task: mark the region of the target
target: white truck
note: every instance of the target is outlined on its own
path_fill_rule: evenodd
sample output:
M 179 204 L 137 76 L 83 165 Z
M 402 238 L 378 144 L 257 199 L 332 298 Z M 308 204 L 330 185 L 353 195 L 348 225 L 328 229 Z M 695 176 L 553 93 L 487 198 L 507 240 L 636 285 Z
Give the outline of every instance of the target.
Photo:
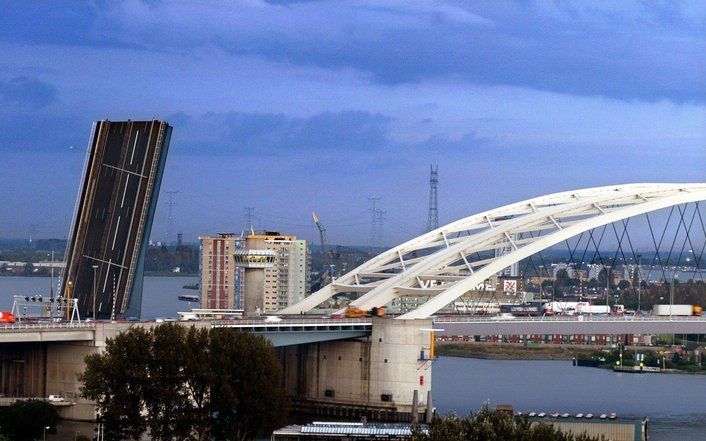
M 672 305 L 664 304 L 659 304 L 653 306 L 653 315 L 658 316 L 690 316 L 694 315 L 694 309 L 692 305 L 688 304 L 676 304 Z
M 611 314 L 611 308 L 606 305 L 594 305 L 588 302 L 566 301 L 554 301 L 545 304 L 545 309 L 550 310 L 555 314 L 570 315 L 593 314 Z

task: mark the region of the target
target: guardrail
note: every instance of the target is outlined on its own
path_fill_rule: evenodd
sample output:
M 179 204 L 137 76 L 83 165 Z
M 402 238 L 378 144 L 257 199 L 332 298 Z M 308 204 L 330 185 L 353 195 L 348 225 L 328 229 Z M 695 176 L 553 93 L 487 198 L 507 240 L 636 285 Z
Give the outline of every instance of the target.
M 256 320 L 215 320 L 210 322 L 214 326 L 239 327 L 266 326 L 289 326 L 293 325 L 308 326 L 314 326 L 318 325 L 327 326 L 338 325 L 355 324 L 368 325 L 372 323 L 369 319 L 361 318 L 351 318 L 329 319 L 322 318 L 320 319 L 283 319 L 278 321 Z
M 82 322 L 80 323 L 20 323 L 0 325 L 0 332 L 21 332 L 25 331 L 54 330 L 94 329 L 95 327 L 95 322 Z
M 505 322 L 509 323 L 530 322 L 534 323 L 543 322 L 606 322 L 693 322 L 706 322 L 706 316 L 644 316 L 640 317 L 632 316 L 604 316 L 578 315 L 576 316 L 550 316 L 528 317 L 511 317 L 493 316 L 489 317 L 471 316 L 454 316 L 434 317 L 434 323 L 492 323 Z

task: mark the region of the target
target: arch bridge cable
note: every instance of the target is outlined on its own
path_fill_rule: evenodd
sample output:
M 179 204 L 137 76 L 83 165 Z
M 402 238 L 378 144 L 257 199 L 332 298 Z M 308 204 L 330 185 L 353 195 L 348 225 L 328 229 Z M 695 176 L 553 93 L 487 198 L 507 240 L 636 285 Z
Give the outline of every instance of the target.
M 284 314 L 307 313 L 337 294 L 345 293 L 354 298 L 350 304 L 362 309 L 404 303 L 406 309 L 399 319 L 426 318 L 442 310 L 469 292 L 485 287 L 488 279 L 510 267 L 524 261 L 522 268 L 537 268 L 534 257 L 545 263 L 539 266 L 548 269 L 544 258 L 559 247 L 567 246 L 569 262 L 584 265 L 590 263 L 605 267 L 628 263 L 633 264 L 642 259 L 636 245 L 646 238 L 655 248 L 655 253 L 646 258 L 650 272 L 658 265 L 661 278 L 665 279 L 684 263 L 684 256 L 689 256 L 689 272 L 702 276 L 700 265 L 704 250 L 699 241 L 706 233 L 702 214 L 698 203 L 706 199 L 706 183 L 678 184 L 648 183 L 600 187 L 556 193 L 530 199 L 473 215 L 440 227 L 381 253 L 298 303 L 279 311 Z M 637 238 L 629 227 L 643 232 Z M 669 212 L 662 227 L 665 209 Z M 646 224 L 640 226 L 638 220 L 643 218 Z

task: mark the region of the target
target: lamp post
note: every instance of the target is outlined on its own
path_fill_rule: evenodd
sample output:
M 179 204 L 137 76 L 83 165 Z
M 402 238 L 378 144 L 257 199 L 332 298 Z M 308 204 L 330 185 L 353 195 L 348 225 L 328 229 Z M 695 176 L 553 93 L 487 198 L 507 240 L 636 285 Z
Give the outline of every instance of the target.
M 641 268 L 642 256 L 641 253 L 638 257 L 637 274 L 637 281 L 638 287 L 637 285 L 638 293 L 638 310 L 641 311 Z
M 46 430 L 50 429 L 50 427 L 48 426 L 44 426 L 43 429 L 43 441 L 46 441 Z
M 610 273 L 611 267 L 609 266 L 605 266 L 606 280 L 606 304 L 608 307 L 608 311 L 610 312 L 609 294 L 610 290 Z
M 93 297 L 92 311 L 93 315 L 92 316 L 93 320 L 96 320 L 96 274 L 98 266 L 99 265 L 94 265 L 92 266 L 93 270 L 93 285 L 92 289 L 93 293 L 92 297 Z

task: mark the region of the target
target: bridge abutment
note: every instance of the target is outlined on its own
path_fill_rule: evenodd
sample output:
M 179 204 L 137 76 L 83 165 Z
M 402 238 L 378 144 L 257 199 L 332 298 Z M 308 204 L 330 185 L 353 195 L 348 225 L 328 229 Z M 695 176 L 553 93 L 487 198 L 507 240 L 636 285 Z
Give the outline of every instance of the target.
M 422 401 L 416 406 L 422 420 L 427 407 L 426 400 L 431 389 L 430 330 L 432 326 L 431 320 L 396 320 L 373 318 L 372 336 L 353 340 L 331 341 L 284 347 L 282 353 L 285 370 L 285 387 L 293 399 L 295 410 L 308 413 L 349 417 L 367 416 L 373 419 L 411 421 L 415 390 Z

